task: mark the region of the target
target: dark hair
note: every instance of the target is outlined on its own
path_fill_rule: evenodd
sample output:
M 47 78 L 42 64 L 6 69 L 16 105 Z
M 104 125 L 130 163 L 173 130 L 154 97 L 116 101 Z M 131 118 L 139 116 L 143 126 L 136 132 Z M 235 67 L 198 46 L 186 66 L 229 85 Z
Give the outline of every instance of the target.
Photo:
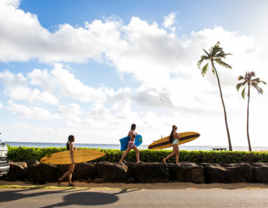
M 174 126 L 173 124 L 171 133 L 169 137 L 169 142 L 172 143 L 173 141 L 173 135 L 174 129 L 176 126 L 175 124 Z
M 137 125 L 133 123 L 131 126 L 131 130 L 135 130 L 136 126 Z
M 74 136 L 72 135 L 71 134 L 68 138 L 68 142 L 66 144 L 67 150 L 70 150 L 69 147 L 70 142 L 74 141 Z

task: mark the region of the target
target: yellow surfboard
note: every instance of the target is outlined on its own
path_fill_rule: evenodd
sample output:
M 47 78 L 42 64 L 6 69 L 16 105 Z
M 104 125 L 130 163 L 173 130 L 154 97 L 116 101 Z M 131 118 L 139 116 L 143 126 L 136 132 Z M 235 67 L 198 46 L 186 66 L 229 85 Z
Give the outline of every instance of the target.
M 148 149 L 162 149 L 172 147 L 172 143 L 169 142 L 169 136 L 164 137 L 152 143 L 148 146 Z M 179 133 L 180 137 L 179 145 L 184 144 L 196 139 L 200 136 L 200 134 L 196 132 L 181 132 L 183 133 Z
M 44 157 L 39 161 L 46 164 L 53 164 L 57 165 L 70 164 L 72 163 L 69 150 L 65 151 L 51 154 Z M 73 151 L 74 161 L 76 163 L 80 163 L 90 161 L 101 157 L 105 155 L 104 153 L 96 150 L 88 150 L 83 149 L 79 150 L 75 150 Z

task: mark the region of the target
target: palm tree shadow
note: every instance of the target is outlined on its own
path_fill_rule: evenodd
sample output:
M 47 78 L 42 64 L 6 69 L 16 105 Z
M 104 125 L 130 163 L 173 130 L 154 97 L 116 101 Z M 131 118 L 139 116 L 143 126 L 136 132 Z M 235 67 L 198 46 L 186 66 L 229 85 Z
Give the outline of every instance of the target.
M 122 194 L 127 192 L 127 189 L 122 189 L 120 192 L 112 194 L 108 193 L 94 192 L 86 192 L 72 193 L 67 195 L 63 197 L 64 202 L 63 202 L 56 204 L 50 205 L 42 208 L 62 207 L 72 205 L 88 206 L 101 205 L 111 204 L 117 202 L 119 199 L 119 197 L 115 195 L 117 195 Z M 135 191 L 137 190 L 135 190 L 132 190 L 127 193 Z

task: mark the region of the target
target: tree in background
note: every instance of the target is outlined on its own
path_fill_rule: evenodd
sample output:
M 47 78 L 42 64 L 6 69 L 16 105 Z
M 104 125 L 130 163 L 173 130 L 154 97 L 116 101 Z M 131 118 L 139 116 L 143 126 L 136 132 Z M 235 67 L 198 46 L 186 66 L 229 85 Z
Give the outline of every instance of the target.
M 260 83 L 262 83 L 266 85 L 266 82 L 260 80 L 260 78 L 251 79 L 256 76 L 254 72 L 248 73 L 250 72 L 246 72 L 245 77 L 241 76 L 238 77 L 239 82 L 240 81 L 242 80 L 243 82 L 237 84 L 236 87 L 236 88 L 238 92 L 241 87 L 244 87 L 241 94 L 243 99 L 245 99 L 245 96 L 246 88 L 248 88 L 248 92 L 247 94 L 248 98 L 247 113 L 247 137 L 248 141 L 249 151 L 252 151 L 249 134 L 249 111 L 250 93 L 250 88 L 251 86 L 255 88 L 258 92 L 259 94 L 263 94 L 263 90 L 257 85 Z
M 216 63 L 222 66 L 227 68 L 232 69 L 232 67 L 226 63 L 221 60 L 224 59 L 229 55 L 233 55 L 230 53 L 225 53 L 221 47 L 219 46 L 221 42 L 217 42 L 214 46 L 210 48 L 208 53 L 204 48 L 203 50 L 205 53 L 205 55 L 202 55 L 200 59 L 197 64 L 198 68 L 200 68 L 202 63 L 204 62 L 208 62 L 202 68 L 201 73 L 203 77 L 204 77 L 208 69 L 209 64 L 211 64 L 213 74 L 215 74 L 217 78 L 219 88 L 220 92 L 221 99 L 224 111 L 225 121 L 226 129 L 228 138 L 229 150 L 232 151 L 232 148 L 230 136 L 227 119 L 226 111 L 224 102 L 219 78 L 218 73 L 216 69 L 214 64 Z

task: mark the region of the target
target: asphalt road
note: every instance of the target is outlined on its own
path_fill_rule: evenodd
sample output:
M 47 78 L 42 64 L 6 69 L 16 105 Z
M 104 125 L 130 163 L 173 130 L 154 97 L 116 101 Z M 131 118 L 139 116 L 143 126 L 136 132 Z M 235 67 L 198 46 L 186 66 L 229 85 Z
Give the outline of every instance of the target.
M 255 207 L 268 207 L 268 189 L 198 189 L 153 189 L 131 190 L 51 190 L 43 190 L 1 189 L 0 192 L 0 208 L 31 207 L 110 207 L 123 207 L 127 208 L 132 207 L 169 207 L 167 208 L 176 207 L 234 207 Z

